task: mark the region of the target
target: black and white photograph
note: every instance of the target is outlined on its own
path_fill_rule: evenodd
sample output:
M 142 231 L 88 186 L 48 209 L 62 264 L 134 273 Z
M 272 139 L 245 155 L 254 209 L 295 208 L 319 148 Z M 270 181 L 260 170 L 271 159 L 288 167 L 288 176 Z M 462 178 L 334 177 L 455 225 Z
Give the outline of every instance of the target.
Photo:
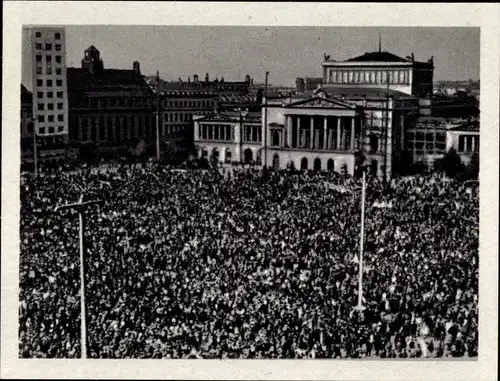
M 485 319 L 480 304 L 480 264 L 485 255 L 498 256 L 498 249 L 483 245 L 482 220 L 484 170 L 491 160 L 498 170 L 498 157 L 481 154 L 488 139 L 483 125 L 483 30 L 480 26 L 314 25 L 181 25 L 128 23 L 94 24 L 90 19 L 85 23 L 24 23 L 19 27 L 17 121 L 17 157 L 12 161 L 3 153 L 2 166 L 16 164 L 17 209 L 17 325 L 14 337 L 18 360 L 65 359 L 94 360 L 183 360 L 307 360 L 340 362 L 354 359 L 361 366 L 382 361 L 401 362 L 477 363 L 482 356 L 480 320 Z M 2 264 L 4 260 L 4 217 L 2 211 Z

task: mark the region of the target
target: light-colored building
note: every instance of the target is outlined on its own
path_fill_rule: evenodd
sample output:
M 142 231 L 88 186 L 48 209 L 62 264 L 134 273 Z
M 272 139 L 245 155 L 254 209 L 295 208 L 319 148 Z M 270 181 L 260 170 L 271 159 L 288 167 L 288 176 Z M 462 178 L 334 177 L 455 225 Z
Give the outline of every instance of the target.
M 421 97 L 429 97 L 433 92 L 433 72 L 434 66 L 432 58 L 425 62 L 421 62 L 415 61 L 413 54 L 405 58 L 399 57 L 388 52 L 379 51 L 377 52 L 372 52 L 344 61 L 336 61 L 328 59 L 323 62 L 323 85 L 324 89 L 337 86 L 342 87 L 353 87 L 364 86 L 372 88 L 386 88 L 389 83 L 391 89 L 410 95 Z
M 228 112 L 212 113 L 208 115 L 199 115 L 194 117 L 194 140 L 198 153 L 198 157 L 205 158 L 210 161 L 216 161 L 220 163 L 257 164 L 261 163 L 262 145 L 262 135 L 261 112 L 234 111 Z
M 68 138 L 68 99 L 66 77 L 66 44 L 64 27 L 42 26 L 29 26 L 22 29 L 22 83 L 33 95 L 33 107 L 34 127 L 40 147 L 39 154 L 40 158 L 58 158 L 65 155 Z
M 446 140 L 446 147 L 447 151 L 454 147 L 461 158 L 463 164 L 468 165 L 470 162 L 474 154 L 479 154 L 480 146 L 480 132 L 479 119 L 471 119 L 473 120 L 466 121 L 458 125 L 452 125 L 447 129 Z
M 405 145 L 411 154 L 412 163 L 425 165 L 428 170 L 432 170 L 436 161 L 443 158 L 446 153 L 452 148 L 456 150 L 465 165 L 469 163 L 473 154 L 479 152 L 479 119 L 475 118 L 470 120 L 432 117 L 420 117 L 415 124 L 408 129 L 405 139 Z

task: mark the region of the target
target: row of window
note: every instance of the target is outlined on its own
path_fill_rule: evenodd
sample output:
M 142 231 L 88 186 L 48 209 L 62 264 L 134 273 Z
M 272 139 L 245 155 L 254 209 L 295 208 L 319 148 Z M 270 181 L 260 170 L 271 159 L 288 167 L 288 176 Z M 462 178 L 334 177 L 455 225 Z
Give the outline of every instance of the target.
M 400 71 L 396 70 L 392 71 L 349 71 L 345 70 L 337 71 L 331 70 L 329 74 L 330 83 L 355 83 L 386 84 L 388 80 L 392 84 L 409 84 L 410 77 L 408 71 Z
M 56 55 L 55 58 L 55 62 L 58 63 L 62 63 L 62 56 L 60 55 Z M 47 55 L 45 56 L 45 60 L 47 63 L 51 63 L 52 61 L 52 55 Z M 42 61 L 42 55 L 37 54 L 36 57 L 36 61 L 37 63 L 41 63 Z
M 49 79 L 51 80 L 46 80 L 46 87 L 52 87 L 53 85 L 53 80 Z M 42 87 L 43 85 L 43 80 L 41 79 L 37 79 L 37 85 L 38 87 Z M 56 81 L 56 86 L 61 87 L 59 86 L 63 86 L 63 81 L 59 79 L 57 80 Z
M 205 100 L 187 101 L 165 100 L 167 101 L 162 101 L 161 104 L 162 108 L 202 108 L 213 107 L 213 101 L 211 100 Z
M 208 140 L 229 141 L 234 141 L 234 133 L 233 126 L 229 125 L 209 125 L 201 124 L 199 127 L 199 137 L 203 140 Z
M 193 114 L 189 113 L 165 113 L 163 117 L 164 117 L 164 121 L 169 122 L 179 122 L 177 121 L 184 122 L 189 122 L 193 120 Z
M 45 50 L 50 51 L 52 50 L 52 44 L 50 43 L 45 43 Z M 62 45 L 60 44 L 56 44 L 54 45 L 55 51 L 61 51 L 62 49 Z M 41 43 L 36 43 L 36 49 L 39 50 L 43 50 L 43 44 Z
M 434 139 L 438 142 L 444 142 L 446 141 L 446 137 L 445 133 L 437 133 L 435 134 L 431 132 L 430 133 L 418 132 L 409 132 L 407 135 L 409 141 L 425 141 L 423 142 L 430 141 L 434 141 Z
M 77 139 L 99 141 L 108 141 L 125 142 L 129 137 L 134 138 L 138 137 L 153 138 L 156 136 L 154 119 L 152 117 L 140 116 L 138 123 L 135 123 L 135 117 L 131 116 L 123 118 L 109 116 L 105 118 L 92 118 L 89 125 L 86 119 L 80 119 L 73 117 L 72 121 L 75 125 L 79 123 L 81 129 L 70 129 L 71 139 Z M 172 126 L 168 129 L 160 125 L 160 136 L 164 136 L 167 132 L 170 134 L 181 131 L 181 126 Z
M 37 120 L 38 118 L 38 122 L 43 123 L 45 122 L 45 115 L 38 115 Z M 50 122 L 54 122 L 54 119 L 55 115 L 47 115 L 47 121 Z M 64 115 L 62 114 L 58 114 L 57 116 L 57 120 L 61 122 L 64 121 Z
M 479 152 L 479 143 L 480 141 L 479 136 L 471 135 L 460 135 L 459 137 L 458 152 L 464 153 L 475 152 Z
M 51 126 L 47 127 L 47 129 L 44 127 L 39 127 L 38 129 L 38 133 L 43 135 L 44 133 L 45 135 L 46 131 L 50 134 L 52 134 L 56 132 L 56 128 L 54 126 Z M 58 126 L 57 128 L 57 132 L 60 133 L 64 131 L 64 126 Z
M 61 39 L 61 33 L 57 32 L 55 32 L 54 35 L 54 39 L 59 40 Z M 35 34 L 36 38 L 40 38 L 42 37 L 42 33 L 40 32 L 35 32 Z
M 43 103 L 38 103 L 37 106 L 37 110 L 40 111 L 44 111 L 45 109 L 45 104 Z M 54 104 L 52 103 L 47 103 L 47 110 L 54 110 Z M 60 102 L 58 103 L 57 104 L 57 108 L 58 110 L 62 110 L 64 106 L 64 104 Z
M 50 75 L 54 74 L 53 73 L 52 66 L 51 64 L 47 64 L 45 74 Z M 36 74 L 40 74 L 38 75 L 44 74 L 42 65 L 40 64 L 39 63 L 36 67 Z M 60 67 L 56 67 L 55 70 L 55 74 L 58 75 L 62 75 L 62 68 Z
M 39 99 L 43 99 L 44 97 L 44 92 L 42 91 L 38 91 L 37 94 L 37 98 Z M 54 92 L 50 91 L 49 90 L 46 94 L 46 97 L 49 98 L 54 98 Z M 57 91 L 56 94 L 57 98 L 63 98 L 63 92 L 61 91 Z

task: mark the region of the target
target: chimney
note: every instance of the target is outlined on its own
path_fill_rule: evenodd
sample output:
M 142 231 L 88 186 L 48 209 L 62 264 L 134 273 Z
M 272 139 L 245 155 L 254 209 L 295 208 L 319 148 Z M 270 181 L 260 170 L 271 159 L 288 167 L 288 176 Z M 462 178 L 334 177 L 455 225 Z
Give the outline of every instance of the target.
M 141 74 L 140 69 L 140 63 L 138 61 L 134 61 L 133 64 L 133 71 L 138 75 L 140 75 Z

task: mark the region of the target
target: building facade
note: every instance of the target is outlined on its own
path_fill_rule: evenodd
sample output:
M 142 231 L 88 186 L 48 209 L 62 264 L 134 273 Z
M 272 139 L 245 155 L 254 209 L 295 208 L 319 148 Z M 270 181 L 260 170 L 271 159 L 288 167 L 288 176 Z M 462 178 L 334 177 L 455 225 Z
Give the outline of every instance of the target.
M 195 116 L 194 123 L 194 139 L 199 158 L 205 158 L 211 162 L 241 164 L 260 164 L 262 151 L 262 133 L 261 112 L 236 111 L 230 112 L 227 111 L 203 116 Z
M 69 133 L 70 142 L 74 148 L 81 148 L 85 146 L 92 146 L 96 153 L 104 156 L 130 152 L 143 140 L 149 147 L 153 146 L 156 138 L 156 110 L 153 93 L 141 75 L 139 63 L 134 61 L 132 70 L 105 69 L 99 51 L 92 45 L 84 53 L 84 57 L 81 62 L 81 68 L 68 68 L 67 72 L 70 110 L 69 115 L 70 124 Z
M 421 97 L 430 97 L 433 93 L 433 70 L 434 68 L 433 57 L 426 62 L 416 62 L 413 54 L 405 58 L 399 57 L 388 52 L 377 52 L 365 53 L 364 55 L 343 61 L 336 61 L 328 59 L 323 62 L 323 83 L 325 88 L 328 88 L 337 86 L 346 87 L 368 86 L 372 88 L 385 88 L 388 84 L 391 89 L 410 95 Z
M 479 155 L 480 147 L 480 132 L 479 119 L 473 119 L 464 122 L 456 126 L 450 126 L 447 131 L 446 142 L 447 151 L 452 148 L 456 150 L 460 157 L 463 164 L 468 165 L 471 161 L 474 154 Z
M 61 27 L 29 26 L 22 29 L 22 84 L 33 94 L 32 113 L 34 120 L 33 126 L 39 146 L 39 159 L 60 159 L 65 157 L 68 138 L 68 99 L 66 73 L 66 52 L 65 29 Z

